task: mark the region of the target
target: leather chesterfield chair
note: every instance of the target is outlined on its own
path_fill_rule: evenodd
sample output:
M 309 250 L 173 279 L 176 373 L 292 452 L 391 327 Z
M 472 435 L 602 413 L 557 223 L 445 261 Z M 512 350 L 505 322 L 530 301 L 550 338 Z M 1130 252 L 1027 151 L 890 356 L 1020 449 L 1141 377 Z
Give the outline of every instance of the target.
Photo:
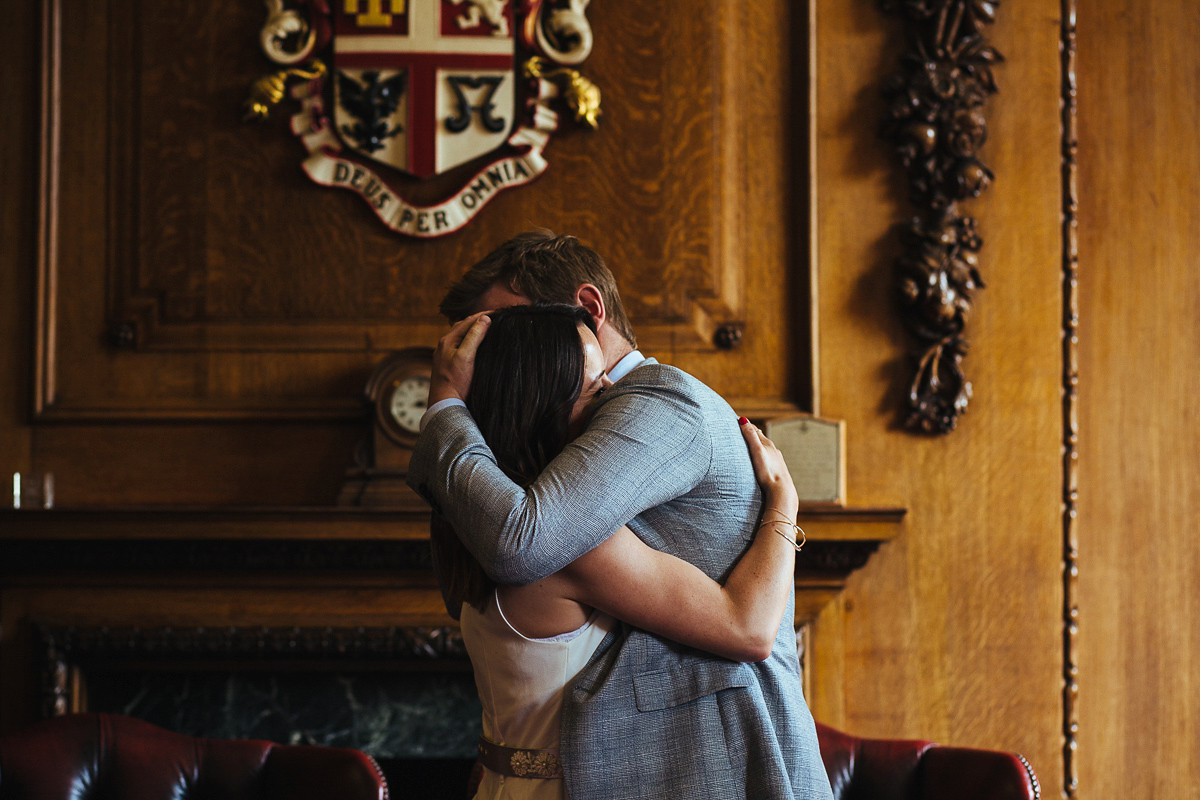
M 1031 767 L 1021 756 L 1005 752 L 942 746 L 927 741 L 867 739 L 851 736 L 818 723 L 817 730 L 822 755 L 831 783 L 835 800 L 1040 800 L 1040 787 Z M 381 760 L 392 786 L 413 788 L 413 798 L 436 798 L 440 800 L 468 800 L 471 786 L 478 783 L 478 775 L 472 775 L 473 759 L 411 760 L 404 763 Z
M 327 747 L 280 745 L 264 741 L 207 739 L 175 734 L 134 718 L 106 714 L 75 714 L 51 719 L 0 739 L 0 800 L 387 800 L 386 784 L 375 762 L 357 750 Z
M 850 736 L 818 723 L 817 729 L 822 755 L 831 783 L 835 800 L 1040 800 L 1040 786 L 1028 762 L 1021 756 L 1005 752 L 943 746 L 928 741 L 867 739 Z
M 359 751 L 339 748 L 277 745 L 268 742 L 203 739 L 174 734 L 133 718 L 101 714 L 81 714 L 52 719 L 0 740 L 0 800 L 294 800 L 387 800 L 387 788 L 377 764 Z M 867 739 L 850 736 L 818 723 L 817 732 L 835 800 L 1041 800 L 1038 782 L 1026 760 L 1005 752 L 941 746 L 926 741 Z M 443 759 L 413 764 L 391 763 L 403 795 L 441 800 L 465 800 L 472 759 Z

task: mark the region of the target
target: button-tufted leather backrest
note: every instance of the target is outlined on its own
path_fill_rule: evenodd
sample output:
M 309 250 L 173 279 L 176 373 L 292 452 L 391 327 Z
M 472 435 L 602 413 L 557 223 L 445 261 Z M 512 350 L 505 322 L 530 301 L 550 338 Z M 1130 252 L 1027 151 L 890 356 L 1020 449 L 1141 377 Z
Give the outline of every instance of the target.
M 927 741 L 909 740 L 861 739 L 817 723 L 817 729 L 822 755 L 836 800 L 1040 800 L 1040 787 L 1028 763 L 1019 756 L 1005 752 L 942 746 Z
M 330 800 L 387 800 L 387 786 L 375 763 L 360 751 L 338 748 L 277 745 L 262 741 L 203 739 L 175 734 L 136 719 L 114 715 L 85 714 L 55 718 L 0 739 L 0 800 Z M 836 800 L 1038 800 L 1040 787 L 1026 761 L 1010 753 L 941 746 L 926 741 L 863 739 L 817 724 L 820 746 Z
M 328 800 L 387 800 L 387 789 L 381 774 L 368 756 L 353 749 L 281 745 L 263 741 L 206 739 L 172 733 L 142 721 L 117 715 L 81 714 L 50 719 L 19 733 L 0 738 L 0 800 Z
M 903 740 L 874 740 L 857 738 L 818 724 L 818 734 L 823 758 L 832 787 L 835 800 L 916 800 L 918 764 L 925 752 L 934 746 L 932 742 Z

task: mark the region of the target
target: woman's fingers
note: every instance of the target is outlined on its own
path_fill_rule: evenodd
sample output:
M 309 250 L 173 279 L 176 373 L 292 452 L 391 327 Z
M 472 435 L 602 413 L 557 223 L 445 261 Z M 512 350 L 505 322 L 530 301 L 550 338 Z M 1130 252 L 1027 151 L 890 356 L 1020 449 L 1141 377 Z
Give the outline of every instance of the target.
M 781 513 L 791 518 L 795 517 L 798 500 L 793 479 L 782 454 L 770 439 L 742 416 L 739 421 L 741 431 L 746 442 L 756 478 Z
M 764 484 L 790 478 L 786 463 L 781 453 L 772 441 L 756 426 L 741 417 L 739 421 L 740 428 L 747 445 L 757 479 Z
M 773 448 L 772 442 L 763 435 L 759 429 L 743 417 L 739 421 L 740 429 L 747 446 L 757 477 L 760 481 L 770 479 L 770 466 L 767 462 L 767 447 Z

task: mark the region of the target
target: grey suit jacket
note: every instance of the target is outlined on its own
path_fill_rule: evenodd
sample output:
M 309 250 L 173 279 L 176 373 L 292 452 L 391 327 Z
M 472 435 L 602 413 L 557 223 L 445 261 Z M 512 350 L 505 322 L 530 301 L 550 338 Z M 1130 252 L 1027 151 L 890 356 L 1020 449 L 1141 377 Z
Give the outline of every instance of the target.
M 733 410 L 718 395 L 684 372 L 649 360 L 609 389 L 585 433 L 569 445 L 528 490 L 514 484 L 499 470 L 466 409 L 452 407 L 433 416 L 416 444 L 408 482 L 448 519 L 485 568 L 501 583 L 525 584 L 552 574 L 604 540 L 626 522 L 647 544 L 692 562 L 716 580 L 723 579 L 751 540 L 762 499 Z M 802 695 L 790 600 L 770 658 L 754 665 L 733 662 L 673 643 L 627 625 L 612 632 L 565 694 L 560 744 L 569 794 L 574 800 L 686 798 L 832 798 L 812 719 Z

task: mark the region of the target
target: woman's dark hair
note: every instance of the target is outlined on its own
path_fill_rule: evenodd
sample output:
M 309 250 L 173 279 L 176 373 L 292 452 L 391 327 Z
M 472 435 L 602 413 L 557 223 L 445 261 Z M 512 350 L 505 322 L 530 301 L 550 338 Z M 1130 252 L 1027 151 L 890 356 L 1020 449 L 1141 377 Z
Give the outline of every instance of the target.
M 474 375 L 466 404 L 500 467 L 517 484 L 527 487 L 566 444 L 570 412 L 580 393 L 584 359 L 578 326 L 595 327 L 591 317 L 583 308 L 560 304 L 513 306 L 490 314 L 492 322 L 477 352 Z
M 582 389 L 584 354 L 578 326 L 584 325 L 595 332 L 594 320 L 585 309 L 565 304 L 540 304 L 505 308 L 488 314 L 492 321 L 476 353 L 474 374 L 466 404 L 502 471 L 517 484 L 527 488 L 567 444 L 570 413 Z M 444 584 L 455 595 L 477 607 L 482 607 L 494 585 L 443 519 L 435 517 L 431 530 L 435 559 Z

